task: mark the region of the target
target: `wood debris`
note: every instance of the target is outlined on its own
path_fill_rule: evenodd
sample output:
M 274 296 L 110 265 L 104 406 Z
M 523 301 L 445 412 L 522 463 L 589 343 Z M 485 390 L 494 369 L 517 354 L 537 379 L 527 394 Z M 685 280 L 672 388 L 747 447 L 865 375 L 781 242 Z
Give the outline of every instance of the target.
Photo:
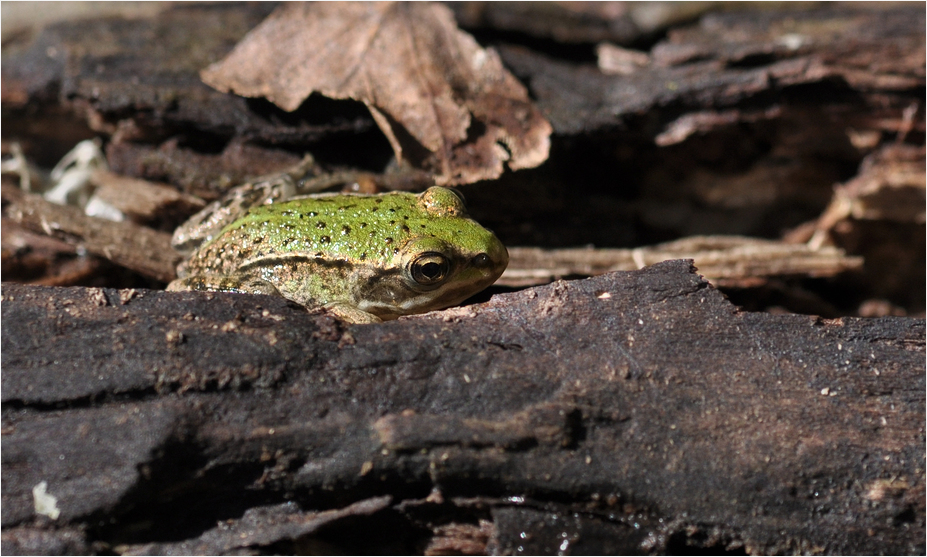
M 863 261 L 860 257 L 847 256 L 841 249 L 830 247 L 813 249 L 801 244 L 794 244 L 743 237 L 715 236 L 711 237 L 690 237 L 655 246 L 630 249 L 577 248 L 571 249 L 548 249 L 517 247 L 509 248 L 510 262 L 508 268 L 496 284 L 507 286 L 521 286 L 541 284 L 564 277 L 591 276 L 619 270 L 634 270 L 663 261 L 675 259 L 692 259 L 700 274 L 717 286 L 728 287 L 758 286 L 771 277 L 803 276 L 826 277 L 861 268 Z
M 3 187 L 3 199 L 10 204 L 4 209 L 8 218 L 30 230 L 43 233 L 56 238 L 77 242 L 89 252 L 103 257 L 117 264 L 157 280 L 167 282 L 173 279 L 180 256 L 170 245 L 171 235 L 129 222 L 115 222 L 85 215 L 82 210 L 76 207 L 58 205 L 47 201 L 39 195 L 25 193 L 15 188 Z

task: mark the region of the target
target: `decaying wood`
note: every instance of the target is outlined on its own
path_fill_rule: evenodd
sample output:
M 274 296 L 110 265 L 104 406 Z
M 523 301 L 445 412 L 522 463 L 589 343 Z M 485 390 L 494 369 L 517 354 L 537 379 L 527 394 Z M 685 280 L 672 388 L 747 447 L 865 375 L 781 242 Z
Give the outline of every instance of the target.
M 924 553 L 925 320 L 904 318 L 822 320 L 811 316 L 740 313 L 683 261 L 578 281 L 562 282 L 494 297 L 487 303 L 374 325 L 346 326 L 326 316 L 311 315 L 279 298 L 242 295 L 2 286 L 3 552 L 39 551 L 148 553 L 181 552 L 417 552 L 449 546 L 498 553 L 678 553 L 701 548 L 761 553 Z M 57 519 L 37 515 L 33 487 L 46 483 L 45 514 L 58 510 Z
M 5 216 L 31 230 L 44 233 L 53 237 L 79 242 L 88 252 L 102 256 L 119 265 L 160 281 L 170 281 L 175 275 L 174 269 L 181 258 L 170 245 L 171 235 L 129 222 L 115 222 L 88 216 L 79 208 L 54 204 L 47 201 L 39 195 L 25 193 L 13 187 L 3 187 L 3 199 L 10 204 L 4 208 Z
M 810 239 L 810 243 L 817 246 L 833 242 L 832 231 L 839 226 L 852 226 L 851 220 L 883 220 L 921 224 L 925 223 L 925 202 L 927 198 L 927 179 L 925 175 L 925 148 L 899 145 L 885 147 L 869 156 L 862 164 L 860 173 L 852 180 L 835 189 L 834 197 L 828 207 L 815 224 L 815 235 Z
M 16 282 L 49 286 L 65 286 L 84 285 L 101 271 L 102 260 L 89 257 L 81 257 L 76 246 L 40 233 L 30 231 L 3 216 L 2 221 L 2 271 L 4 280 Z
M 115 174 L 109 171 L 96 171 L 91 177 L 91 182 L 97 186 L 94 193 L 99 198 L 138 222 L 165 221 L 177 221 L 179 214 L 180 222 L 186 220 L 186 216 L 203 208 L 205 204 L 201 199 L 180 192 L 166 184 L 162 184 Z
M 842 250 L 831 248 L 812 249 L 802 244 L 792 244 L 741 237 L 714 236 L 710 237 L 690 237 L 656 246 L 631 249 L 604 249 L 586 248 L 545 250 L 539 248 L 509 247 L 510 263 L 497 284 L 508 286 L 520 286 L 544 284 L 560 278 L 580 275 L 591 276 L 619 270 L 634 270 L 670 259 L 692 259 L 700 274 L 717 286 L 755 286 L 770 277 L 802 276 L 825 277 L 861 268 L 863 261 L 860 257 L 847 256 Z
M 694 20 L 699 15 L 710 10 L 724 10 L 725 6 L 709 5 L 692 2 L 680 2 L 668 4 L 640 2 L 568 2 L 537 5 L 519 2 L 493 2 L 466 1 L 449 3 L 460 24 L 468 28 L 495 29 L 520 33 L 544 39 L 552 39 L 562 43 L 596 43 L 602 41 L 609 41 L 627 44 L 644 39 L 672 25 Z M 763 5 L 756 5 L 753 9 L 763 9 Z M 783 9 L 782 4 L 777 4 L 778 9 Z
M 298 164 L 302 157 L 292 153 L 264 147 L 233 142 L 228 145 L 219 154 L 204 154 L 179 145 L 176 140 L 169 140 L 156 146 L 131 142 L 118 137 L 106 148 L 106 156 L 111 168 L 119 169 L 121 175 L 140 176 L 161 181 L 168 181 L 185 192 L 209 201 L 214 200 L 222 195 L 230 188 L 257 177 L 283 171 Z
M 924 15 L 921 4 L 913 3 L 882 12 L 826 6 L 800 14 L 774 11 L 757 11 L 706 15 L 697 25 L 675 29 L 649 52 L 652 62 L 645 70 L 628 75 L 605 75 L 589 67 L 560 63 L 524 49 L 501 49 L 502 57 L 518 76 L 529 77 L 538 102 L 558 133 L 575 134 L 626 123 L 631 116 L 675 102 L 683 114 L 671 110 L 662 114 L 679 117 L 706 109 L 714 111 L 743 102 L 765 91 L 843 79 L 864 97 L 901 100 L 907 91 L 923 89 L 925 56 Z M 853 127 L 859 130 L 901 131 L 902 112 L 911 102 L 882 108 L 893 117 L 880 120 L 863 112 Z M 923 132 L 923 111 L 912 125 Z M 783 102 L 782 109 L 798 108 Z
M 925 182 L 925 148 L 893 143 L 882 147 L 863 160 L 858 174 L 848 181 L 835 187 L 830 203 L 820 217 L 794 229 L 787 234 L 787 241 L 807 243 L 812 248 L 829 245 L 839 246 L 866 259 L 860 276 L 872 286 L 870 295 L 874 298 L 892 297 L 901 305 L 922 306 L 924 298 L 922 284 L 925 264 Z

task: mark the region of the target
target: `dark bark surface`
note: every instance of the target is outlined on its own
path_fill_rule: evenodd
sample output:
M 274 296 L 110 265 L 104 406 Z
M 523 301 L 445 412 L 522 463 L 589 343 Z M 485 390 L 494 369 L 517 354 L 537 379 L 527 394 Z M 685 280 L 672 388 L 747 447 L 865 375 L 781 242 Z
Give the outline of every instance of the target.
M 681 261 L 579 281 L 562 282 L 495 297 L 484 303 L 378 325 L 348 326 L 326 316 L 309 314 L 279 298 L 239 295 L 3 285 L 2 319 L 3 475 L 3 552 L 163 553 L 315 552 L 676 553 L 700 548 L 747 553 L 924 553 L 925 321 L 907 318 L 823 320 L 812 316 L 741 313 Z M 36 515 L 34 488 L 42 482 L 57 500 L 58 519 Z
M 898 101 L 924 86 L 924 16 L 922 4 L 913 3 L 883 12 L 829 6 L 796 15 L 782 12 L 749 12 L 707 15 L 695 26 L 670 31 L 669 36 L 650 51 L 650 66 L 629 75 L 604 75 L 591 66 L 561 64 L 522 48 L 502 51 L 506 61 L 516 72 L 529 78 L 538 101 L 558 133 L 572 135 L 627 125 L 632 133 L 665 132 L 654 126 L 667 124 L 680 115 L 710 110 L 713 121 L 704 129 L 752 119 L 789 119 L 814 97 L 801 94 L 807 87 L 844 94 L 826 101 L 835 116 L 848 119 L 863 116 L 856 124 L 866 128 L 870 115 L 849 113 L 849 105 L 863 106 L 892 98 Z M 640 115 L 650 116 L 646 126 L 637 125 L 634 121 Z M 666 145 L 676 143 L 670 133 L 657 141 Z M 740 114 L 724 116 L 724 108 L 736 108 Z M 767 108 L 777 108 L 776 113 L 762 114 Z M 657 109 L 662 122 L 652 120 Z M 769 96 L 774 90 L 786 95 Z

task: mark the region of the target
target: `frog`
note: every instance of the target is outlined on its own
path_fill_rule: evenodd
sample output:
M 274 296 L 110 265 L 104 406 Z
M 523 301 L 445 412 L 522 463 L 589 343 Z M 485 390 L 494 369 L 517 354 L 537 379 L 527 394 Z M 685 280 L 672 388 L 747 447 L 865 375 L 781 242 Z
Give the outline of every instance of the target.
M 374 323 L 454 306 L 496 282 L 508 264 L 508 251 L 494 233 L 470 218 L 461 195 L 449 187 L 433 186 L 421 193 L 393 192 L 378 194 L 318 194 L 252 207 L 194 250 L 178 268 L 178 278 L 168 285 L 168 291 L 188 290 L 264 294 L 281 296 L 309 309 L 326 310 L 351 323 Z

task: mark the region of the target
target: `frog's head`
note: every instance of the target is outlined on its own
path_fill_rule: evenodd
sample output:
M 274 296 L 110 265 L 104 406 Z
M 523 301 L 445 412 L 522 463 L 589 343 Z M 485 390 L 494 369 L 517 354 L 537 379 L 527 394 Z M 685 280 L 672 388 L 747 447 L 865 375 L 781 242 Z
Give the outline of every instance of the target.
M 457 304 L 494 283 L 504 271 L 508 263 L 508 251 L 493 233 L 468 217 L 462 198 L 453 190 L 442 187 L 432 187 L 421 194 L 417 199 L 418 217 L 412 227 L 415 231 L 399 249 L 397 267 L 391 277 L 383 277 L 373 285 L 364 297 L 371 302 L 360 307 L 385 319 L 444 308 Z

